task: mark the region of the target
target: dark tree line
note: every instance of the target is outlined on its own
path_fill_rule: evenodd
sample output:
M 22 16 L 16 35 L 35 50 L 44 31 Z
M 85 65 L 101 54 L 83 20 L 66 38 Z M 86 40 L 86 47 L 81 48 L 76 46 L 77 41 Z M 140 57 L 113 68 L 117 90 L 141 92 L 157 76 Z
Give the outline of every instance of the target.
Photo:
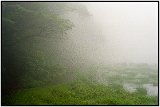
M 2 98 L 14 91 L 25 88 L 30 88 L 39 86 L 43 86 L 57 83 L 62 81 L 66 81 L 64 76 L 62 75 L 66 75 L 60 64 L 60 59 L 62 50 L 61 45 L 63 41 L 68 37 L 67 32 L 71 30 L 74 26 L 71 20 L 65 16 L 69 13 L 75 11 L 85 16 L 89 15 L 86 9 L 83 5 L 76 3 L 75 4 L 67 2 L 2 2 L 2 89 Z
M 27 87 L 32 87 L 44 85 L 47 83 L 51 83 L 55 81 L 53 75 L 58 68 L 56 70 L 56 65 L 50 63 L 50 56 L 57 58 L 58 56 L 57 49 L 61 41 L 61 39 L 65 38 L 67 31 L 71 29 L 73 25 L 71 21 L 65 18 L 63 14 L 65 14 L 74 10 L 74 6 L 69 5 L 68 3 L 52 2 L 51 3 L 47 2 L 2 2 L 2 96 L 6 95 L 15 90 Z M 55 42 L 56 46 L 52 46 L 52 50 L 48 46 L 49 42 Z

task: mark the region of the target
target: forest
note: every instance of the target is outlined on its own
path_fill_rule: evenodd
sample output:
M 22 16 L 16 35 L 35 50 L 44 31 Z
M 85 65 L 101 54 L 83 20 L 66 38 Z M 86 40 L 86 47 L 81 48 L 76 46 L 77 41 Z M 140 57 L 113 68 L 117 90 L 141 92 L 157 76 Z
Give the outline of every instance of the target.
M 2 56 L 1 63 L 1 105 L 76 105 L 158 105 L 158 68 L 157 64 L 150 64 L 142 62 L 137 63 L 133 62 L 121 62 L 111 61 L 112 57 L 108 57 L 110 52 L 112 56 L 110 48 L 106 48 L 106 42 L 104 37 L 104 33 L 101 32 L 101 29 L 94 20 L 93 15 L 89 10 L 85 3 L 63 2 L 3 2 L 1 4 L 1 21 L 2 25 L 1 42 L 1 52 Z M 106 54 L 104 50 L 107 50 Z

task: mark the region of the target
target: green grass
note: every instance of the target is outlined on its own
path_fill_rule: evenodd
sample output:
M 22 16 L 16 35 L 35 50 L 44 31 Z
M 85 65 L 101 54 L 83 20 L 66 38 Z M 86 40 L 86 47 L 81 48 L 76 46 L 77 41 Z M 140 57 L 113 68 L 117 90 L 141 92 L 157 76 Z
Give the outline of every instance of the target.
M 122 77 L 117 75 L 120 73 L 129 73 L 124 69 L 120 69 L 116 68 L 112 69 L 108 69 L 104 69 L 110 71 L 118 73 L 114 77 L 114 75 L 110 76 L 108 72 L 104 72 L 101 78 L 105 78 L 104 83 L 106 79 L 110 84 L 109 85 L 101 84 L 96 80 L 100 78 L 96 78 L 98 69 L 92 69 L 84 71 L 76 69 L 76 72 L 70 71 L 72 72 L 62 71 L 64 72 L 59 72 L 59 74 L 53 75 L 53 80 L 48 81 L 46 80 L 48 82 L 53 81 L 57 82 L 59 78 L 64 80 L 63 81 L 56 84 L 48 84 L 40 86 L 34 84 L 40 84 L 41 81 L 30 80 L 32 84 L 30 85 L 35 86 L 37 87 L 34 88 L 30 87 L 16 91 L 11 94 L 3 99 L 3 104 L 6 105 L 157 105 L 158 103 L 158 97 L 156 96 L 149 96 L 147 95 L 147 91 L 143 88 L 138 88 L 136 92 L 131 93 L 124 90 L 122 81 L 126 82 L 131 80 L 135 77 L 132 75 L 136 73 L 135 71 L 131 73 L 126 77 Z M 139 84 L 148 83 L 147 77 L 142 79 L 144 80 L 139 82 Z M 155 83 L 157 79 L 153 78 L 149 78 L 154 81 Z M 137 68 L 137 72 L 140 72 L 139 68 L 138 70 Z M 150 76 L 155 77 L 156 74 Z M 145 73 L 147 71 L 141 71 Z M 145 75 L 150 75 L 146 73 Z
M 140 92 L 133 93 L 129 93 L 124 90 L 121 86 L 117 86 L 116 88 L 107 87 L 103 85 L 95 84 L 87 84 L 82 81 L 78 81 L 73 83 L 68 84 L 64 84 L 53 86 L 43 87 L 20 90 L 14 93 L 6 98 L 8 103 L 8 104 L 13 105 L 94 105 L 92 104 L 100 105 L 104 104 L 105 105 L 144 105 L 157 104 L 157 97 L 152 97 L 146 96 L 145 91 L 146 90 L 141 89 L 137 90 Z

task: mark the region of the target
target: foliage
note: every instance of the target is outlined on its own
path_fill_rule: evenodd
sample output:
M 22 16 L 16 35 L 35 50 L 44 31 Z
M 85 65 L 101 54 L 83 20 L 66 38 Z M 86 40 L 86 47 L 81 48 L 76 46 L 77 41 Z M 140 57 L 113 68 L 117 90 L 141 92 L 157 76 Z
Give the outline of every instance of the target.
M 34 87 L 45 84 L 44 82 L 51 79 L 46 80 L 49 76 L 54 74 L 53 69 L 54 64 L 49 63 L 51 59 L 54 60 L 54 58 L 57 58 L 58 54 L 54 54 L 50 55 L 50 51 L 55 52 L 61 42 L 61 39 L 67 37 L 67 31 L 71 29 L 73 26 L 72 22 L 64 17 L 63 18 L 63 14 L 71 11 L 70 7 L 69 7 L 64 3 L 30 2 L 2 2 L 2 67 L 3 65 L 2 74 L 2 88 L 4 95 L 9 94 L 10 91 L 15 90 L 26 87 Z M 47 50 L 43 50 L 48 46 L 47 43 L 49 40 L 53 40 L 50 42 L 56 42 L 57 48 L 52 47 Z M 32 85 L 26 85 L 32 82 Z M 57 60 L 55 59 L 55 64 Z
M 63 84 L 52 86 L 43 87 L 39 88 L 34 88 L 22 90 L 17 92 L 12 95 L 12 97 L 8 97 L 9 103 L 9 104 L 14 105 L 152 105 L 157 104 L 157 99 L 158 98 L 154 97 L 144 96 L 146 95 L 142 93 L 136 94 L 138 93 L 132 93 L 134 94 L 125 91 L 122 87 L 118 87 L 117 89 L 112 89 L 111 87 L 107 87 L 103 85 L 95 84 L 89 84 L 84 82 L 86 81 L 79 81 L 79 82 L 67 84 Z
M 130 72 L 130 76 L 126 78 L 122 76 L 117 77 L 117 75 L 110 77 L 109 72 L 102 72 L 101 78 L 105 78 L 103 82 L 107 80 L 113 85 L 106 86 L 97 81 L 97 72 L 100 68 L 78 68 L 74 67 L 70 68 L 65 68 L 60 61 L 62 56 L 62 42 L 64 42 L 67 37 L 67 32 L 72 29 L 73 25 L 71 20 L 68 19 L 64 16 L 69 12 L 77 11 L 76 12 L 84 17 L 91 16 L 84 5 L 78 4 L 76 5 L 71 3 L 55 2 L 50 3 L 48 2 L 2 2 L 2 105 L 67 105 L 65 104 L 72 105 L 89 105 L 93 104 L 116 105 L 120 105 L 124 104 L 129 105 L 146 105 L 157 104 L 157 97 L 152 97 L 146 96 L 146 89 L 140 88 L 134 93 L 129 93 L 123 89 L 122 85 L 115 84 L 117 83 L 130 80 L 136 75 L 136 72 Z M 156 71 L 143 65 L 143 67 L 135 69 L 136 68 L 112 67 L 108 67 L 104 70 L 123 74 L 125 71 L 126 75 L 129 71 L 135 71 L 140 72 L 147 74 L 146 70 L 151 71 Z M 155 73 L 149 74 L 151 78 L 151 82 L 154 82 L 155 86 L 157 83 L 157 79 Z M 144 77 L 140 84 L 144 83 L 148 83 L 147 77 Z

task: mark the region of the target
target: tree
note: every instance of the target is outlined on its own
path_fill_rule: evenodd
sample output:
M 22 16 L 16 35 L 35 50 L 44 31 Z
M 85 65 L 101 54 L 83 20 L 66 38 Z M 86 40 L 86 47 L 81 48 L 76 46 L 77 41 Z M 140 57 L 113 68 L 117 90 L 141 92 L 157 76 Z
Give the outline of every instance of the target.
M 38 81 L 42 81 L 46 79 L 45 77 L 49 76 L 48 71 L 49 67 L 46 62 L 51 59 L 48 57 L 50 56 L 44 49 L 47 42 L 52 38 L 53 41 L 56 41 L 57 45 L 60 43 L 60 38 L 64 38 L 66 36 L 66 32 L 71 29 L 73 25 L 70 20 L 66 19 L 61 14 L 65 12 L 69 12 L 70 8 L 64 3 L 51 3 L 43 2 L 45 3 L 39 2 L 2 2 L 2 67 L 3 65 L 2 72 L 2 90 L 4 95 L 8 94 L 10 91 L 25 87 L 32 87 L 37 85 L 41 85 L 40 82 L 38 84 L 38 82 L 33 85 L 28 85 L 26 84 L 33 83 L 32 79 Z M 40 79 L 45 78 L 42 80 Z M 51 49 L 54 50 L 54 48 Z

